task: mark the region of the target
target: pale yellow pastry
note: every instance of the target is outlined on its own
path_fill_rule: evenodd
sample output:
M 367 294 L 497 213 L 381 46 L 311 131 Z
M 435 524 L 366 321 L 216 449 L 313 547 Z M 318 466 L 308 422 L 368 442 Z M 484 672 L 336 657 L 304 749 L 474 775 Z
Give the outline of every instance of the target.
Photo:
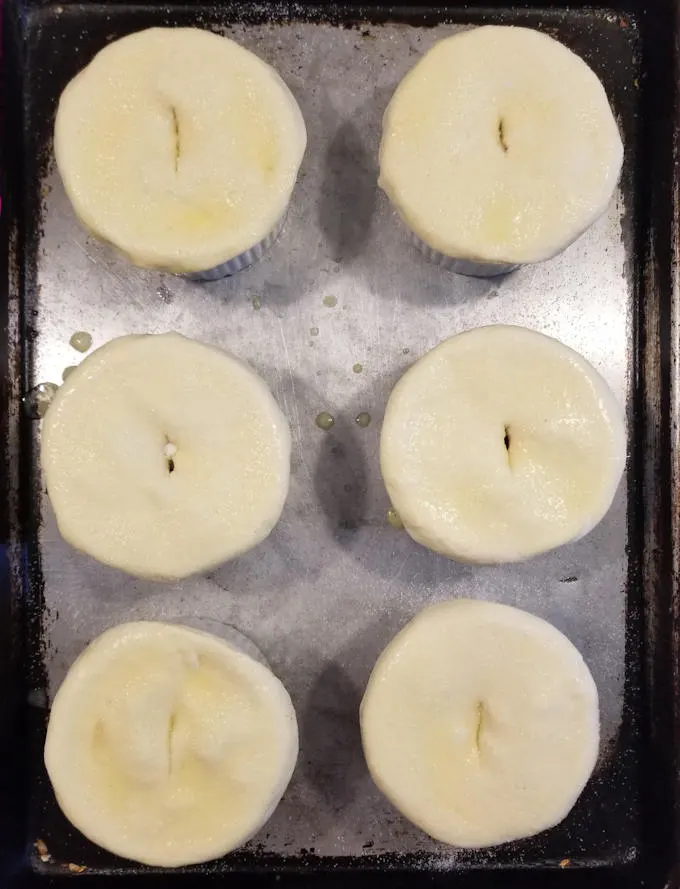
M 398 382 L 388 400 L 381 436 L 380 453 L 382 476 L 394 507 L 409 534 L 420 543 L 451 558 L 468 562 L 491 563 L 521 561 L 586 535 L 604 516 L 610 507 L 626 463 L 626 434 L 623 413 L 605 380 L 581 355 L 554 339 L 523 327 L 495 325 L 470 330 L 446 340 L 417 361 Z
M 49 407 L 42 427 L 41 466 L 60 532 L 69 543 L 101 561 L 135 575 L 164 579 L 179 578 L 209 569 L 252 548 L 267 537 L 279 519 L 288 491 L 290 472 L 290 427 L 264 382 L 245 364 L 223 351 L 173 333 L 118 337 L 89 355 L 66 379 Z
M 400 83 L 384 114 L 379 183 L 421 244 L 442 257 L 485 264 L 492 268 L 546 260 L 566 247 L 605 211 L 617 184 L 623 159 L 622 141 L 602 84 L 584 61 L 559 42 L 536 30 L 504 26 L 485 26 L 458 33 L 433 45 Z
M 223 274 L 260 256 L 261 246 L 277 229 L 286 211 L 306 145 L 306 128 L 297 102 L 274 68 L 232 40 L 198 28 L 154 28 L 129 35 L 108 45 L 68 84 L 60 99 L 56 118 L 54 144 L 58 168 L 68 195 L 81 222 L 98 237 L 110 243 L 138 265 L 185 273 L 199 273 L 228 264 Z
M 73 664 L 53 701 L 45 746 L 45 763 L 60 807 L 71 823 L 92 841 L 118 855 L 151 865 L 173 867 L 215 859 L 238 847 L 258 831 L 275 809 L 291 778 L 298 752 L 297 721 L 290 697 L 281 683 L 267 668 L 216 637 L 187 627 L 153 622 L 138 622 L 119 625 L 97 638 Z
M 445 602 L 426 608 L 389 643 L 374 666 L 361 706 L 361 733 L 368 766 L 376 785 L 405 816 L 437 840 L 461 847 L 483 847 L 531 836 L 560 822 L 570 811 L 592 773 L 597 760 L 599 740 L 598 695 L 589 669 L 572 643 L 552 625 L 524 611 L 498 604 L 464 599 Z

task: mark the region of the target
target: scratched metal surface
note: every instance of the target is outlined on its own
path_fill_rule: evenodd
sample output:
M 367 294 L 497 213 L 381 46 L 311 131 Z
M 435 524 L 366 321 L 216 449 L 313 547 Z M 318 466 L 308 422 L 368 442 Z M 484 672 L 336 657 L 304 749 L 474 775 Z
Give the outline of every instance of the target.
M 204 577 L 170 585 L 131 579 L 72 550 L 59 539 L 47 498 L 44 502 L 41 539 L 46 605 L 47 662 L 52 692 L 83 645 L 106 628 L 128 619 L 193 617 L 232 626 L 252 640 L 291 692 L 301 726 L 301 751 L 296 773 L 280 807 L 255 841 L 260 849 L 292 855 L 305 848 L 330 857 L 418 851 L 445 865 L 457 854 L 435 843 L 407 823 L 381 798 L 368 777 L 359 744 L 358 707 L 371 667 L 384 644 L 420 607 L 448 597 L 467 595 L 521 606 L 554 622 L 579 646 L 593 673 L 601 696 L 603 751 L 611 747 L 620 725 L 624 668 L 626 547 L 626 496 L 623 484 L 606 519 L 584 540 L 518 566 L 463 567 L 426 551 L 386 523 L 387 500 L 378 470 L 378 435 L 387 394 L 406 366 L 443 338 L 468 327 L 497 322 L 523 324 L 556 337 L 586 355 L 625 403 L 629 387 L 627 360 L 631 318 L 620 196 L 592 229 L 558 258 L 496 281 L 457 277 L 428 263 L 412 246 L 375 182 L 381 114 L 394 88 L 419 53 L 454 28 L 371 27 L 364 33 L 321 24 L 235 27 L 230 34 L 274 63 L 297 96 L 309 128 L 309 147 L 284 233 L 265 261 L 234 278 L 204 285 L 134 268 L 88 237 L 76 222 L 53 169 L 44 184 L 46 203 L 39 255 L 34 382 L 60 382 L 63 369 L 81 358 L 67 343 L 74 330 L 89 330 L 96 346 L 121 333 L 174 330 L 223 347 L 251 363 L 268 382 L 291 423 L 293 438 L 292 486 L 283 518 L 271 537 L 251 553 Z M 324 409 L 336 418 L 332 432 L 323 433 L 313 420 Z M 364 410 L 372 416 L 368 428 L 358 428 L 354 418 Z

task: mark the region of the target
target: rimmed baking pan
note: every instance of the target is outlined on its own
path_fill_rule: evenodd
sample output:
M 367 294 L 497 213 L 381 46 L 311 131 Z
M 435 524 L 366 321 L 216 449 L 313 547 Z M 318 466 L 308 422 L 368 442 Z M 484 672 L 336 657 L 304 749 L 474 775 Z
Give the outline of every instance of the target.
M 0 475 L 3 539 L 0 610 L 1 816 L 9 879 L 36 887 L 78 879 L 110 886 L 243 880 L 453 882 L 458 885 L 667 885 L 676 858 L 677 606 L 672 530 L 675 519 L 675 304 L 677 83 L 676 12 L 672 2 L 611 7 L 370 5 L 54 3 L 3 0 L 3 64 L 7 107 L 3 126 L 2 437 L 5 471 Z M 22 397 L 38 384 L 59 381 L 64 367 L 79 360 L 67 344 L 74 330 L 88 330 L 98 345 L 117 334 L 171 329 L 220 344 L 254 364 L 270 385 L 293 425 L 293 490 L 281 523 L 266 545 L 203 578 L 168 586 L 131 580 L 72 551 L 59 539 L 35 458 L 40 426 L 22 406 Z M 102 629 L 126 619 L 185 617 L 228 623 L 254 642 L 291 691 L 301 721 L 301 757 L 289 791 L 269 824 L 244 849 L 210 865 L 161 874 L 102 852 L 72 829 L 58 810 L 41 759 L 50 698 L 74 657 Z M 106 42 L 153 24 L 197 25 L 231 35 L 275 65 L 299 100 L 309 128 L 309 149 L 283 233 L 265 259 L 235 277 L 205 284 L 133 268 L 86 235 L 73 217 L 54 166 L 51 139 L 56 100 L 67 82 Z M 414 252 L 375 181 L 381 114 L 399 79 L 433 41 L 460 28 L 490 22 L 534 26 L 560 39 L 586 59 L 605 84 L 626 144 L 621 188 L 605 217 L 558 258 L 499 279 L 475 280 L 453 275 Z M 387 639 L 425 603 L 456 595 L 498 599 L 546 616 L 569 634 L 589 662 L 600 691 L 604 745 L 596 773 L 575 809 L 560 826 L 535 838 L 481 852 L 451 849 L 429 840 L 398 815 L 371 785 L 361 754 L 356 711 L 372 663 Z M 607 519 L 586 539 L 523 565 L 473 569 L 428 554 L 386 522 L 387 500 L 378 473 L 377 446 L 382 410 L 391 387 L 409 363 L 447 334 L 489 322 L 525 323 L 575 346 L 601 370 L 628 409 L 629 453 L 626 480 Z M 336 419 L 330 432 L 314 423 L 322 411 Z

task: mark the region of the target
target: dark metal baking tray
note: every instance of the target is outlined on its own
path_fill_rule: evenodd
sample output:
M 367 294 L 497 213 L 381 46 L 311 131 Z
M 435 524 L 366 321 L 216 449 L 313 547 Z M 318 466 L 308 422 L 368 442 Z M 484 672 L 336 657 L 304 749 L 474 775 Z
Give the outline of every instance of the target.
M 439 7 L 423 5 L 159 4 L 41 2 L 37 0 L 3 0 L 2 62 L 7 109 L 2 124 L 2 260 L 0 419 L 5 471 L 0 474 L 2 549 L 0 557 L 0 868 L 4 885 L 59 885 L 75 878 L 107 886 L 224 881 L 395 881 L 401 884 L 453 881 L 458 885 L 664 886 L 673 884 L 678 845 L 678 716 L 677 479 L 677 159 L 678 16 L 672 0 L 594 9 L 577 5 Z M 384 49 L 388 38 L 416 54 L 440 28 L 491 22 L 539 27 L 564 41 L 590 62 L 605 84 L 624 135 L 626 159 L 617 212 L 561 260 L 540 267 L 554 317 L 600 338 L 596 355 L 622 366 L 631 445 L 626 490 L 604 530 L 560 561 L 530 564 L 513 577 L 532 593 L 532 572 L 542 577 L 579 559 L 597 564 L 598 548 L 616 550 L 609 587 L 602 576 L 592 590 L 621 600 L 625 617 L 620 676 L 609 675 L 621 705 L 606 756 L 578 805 L 563 824 L 539 837 L 486 852 L 445 854 L 441 847 L 420 842 L 399 818 L 382 827 L 366 823 L 350 844 L 326 831 L 323 848 L 297 832 L 289 844 L 266 831 L 243 850 L 210 865 L 163 874 L 115 858 L 95 848 L 70 828 L 57 808 L 42 766 L 46 696 L 58 662 L 53 640 L 68 640 L 53 609 L 70 591 L 59 586 L 72 567 L 55 548 L 35 460 L 36 425 L 21 408 L 21 396 L 50 370 L 50 350 L 70 325 L 76 329 L 74 291 L 90 323 L 87 276 L 78 290 L 69 278 L 68 260 L 51 262 L 55 250 L 68 251 L 58 217 L 64 205 L 52 193 L 51 130 L 56 99 L 69 78 L 107 41 L 152 24 L 226 28 L 280 65 L 277 53 L 288 53 L 288 79 L 318 41 L 341 44 L 367 63 L 365 106 L 354 130 L 340 116 L 329 144 L 311 138 L 310 151 L 325 151 L 328 187 L 334 196 L 318 214 L 328 242 L 324 267 L 362 273 L 385 260 L 378 252 L 359 257 L 374 213 L 387 226 L 385 206 L 375 205 L 374 160 L 362 141 L 362 125 L 373 137 L 389 91 L 376 85 L 396 54 Z M 340 790 L 363 772 L 355 720 L 357 690 L 331 661 L 313 719 L 304 716 L 301 757 L 326 795 L 331 812 L 360 821 L 363 808 Z M 315 489 L 331 540 L 356 557 L 361 528 L 379 522 L 368 507 L 356 513 L 355 493 L 369 501 L 376 480 L 351 455 L 363 446 L 374 464 L 375 427 L 366 446 L 341 428 L 322 445 Z M 92 303 L 142 330 L 163 324 L 147 293 L 163 303 L 188 301 L 188 285 L 91 256 Z M 298 268 L 318 269 L 320 250 L 306 233 L 303 205 L 273 259 L 286 267 L 276 291 L 273 265 L 205 291 L 207 300 L 252 300 L 260 289 L 286 348 L 286 287 L 295 285 L 295 271 L 282 260 L 286 249 L 295 251 Z M 271 383 L 289 412 L 303 454 L 314 400 L 290 375 L 292 394 L 276 376 Z M 339 385 L 350 409 L 369 399 L 376 416 L 396 369 L 355 397 L 331 376 L 321 376 L 325 395 Z M 423 267 L 410 283 L 424 288 L 431 311 L 448 278 Z M 620 251 L 623 282 L 599 293 L 596 267 L 610 267 L 609 249 Z M 499 292 L 458 278 L 457 294 L 474 305 Z M 517 276 L 504 285 L 532 326 L 521 299 L 536 284 Z M 627 316 L 611 322 L 627 332 L 621 350 L 597 315 L 608 311 Z M 330 333 L 370 325 L 371 312 L 361 303 L 354 324 L 340 321 Z M 314 201 L 312 160 L 299 187 L 301 205 Z M 316 815 L 295 813 L 295 795 L 285 815 L 308 830 Z M 586 299 L 594 320 L 576 319 L 572 310 Z M 422 582 L 445 578 L 449 569 L 439 564 Z M 279 669 L 287 669 L 284 655 L 264 649 Z M 103 581 L 94 571 L 72 593 Z M 33 844 L 43 840 L 52 858 L 43 862 Z M 586 295 L 568 308 L 565 299 L 571 288 Z M 471 308 L 467 320 L 480 323 L 488 316 Z M 99 337 L 124 331 L 103 322 Z M 337 744 L 328 746 L 321 732 L 338 732 Z M 367 654 L 354 648 L 344 654 L 360 662 Z M 103 263 L 112 280 L 100 287 Z M 332 285 L 345 303 L 339 276 Z M 298 285 L 311 288 L 312 271 Z M 586 596 L 582 603 L 605 617 Z M 423 558 L 406 548 L 404 559 Z M 337 703 L 328 710 L 325 693 Z

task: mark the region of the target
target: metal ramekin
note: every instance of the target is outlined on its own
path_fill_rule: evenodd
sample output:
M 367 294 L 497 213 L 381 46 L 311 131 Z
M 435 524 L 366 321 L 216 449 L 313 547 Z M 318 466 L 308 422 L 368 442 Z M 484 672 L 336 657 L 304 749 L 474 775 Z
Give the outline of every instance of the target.
M 231 276 L 261 260 L 266 253 L 276 241 L 282 232 L 287 214 L 285 212 L 274 227 L 266 237 L 240 254 L 218 265 L 208 269 L 196 272 L 184 273 L 183 277 L 193 281 L 212 281 Z
M 408 229 L 411 243 L 431 262 L 457 274 L 466 276 L 483 278 L 497 276 L 509 273 L 519 268 L 521 264 L 512 264 L 499 262 L 474 260 L 451 257 L 432 248 L 418 237 L 412 230 Z

